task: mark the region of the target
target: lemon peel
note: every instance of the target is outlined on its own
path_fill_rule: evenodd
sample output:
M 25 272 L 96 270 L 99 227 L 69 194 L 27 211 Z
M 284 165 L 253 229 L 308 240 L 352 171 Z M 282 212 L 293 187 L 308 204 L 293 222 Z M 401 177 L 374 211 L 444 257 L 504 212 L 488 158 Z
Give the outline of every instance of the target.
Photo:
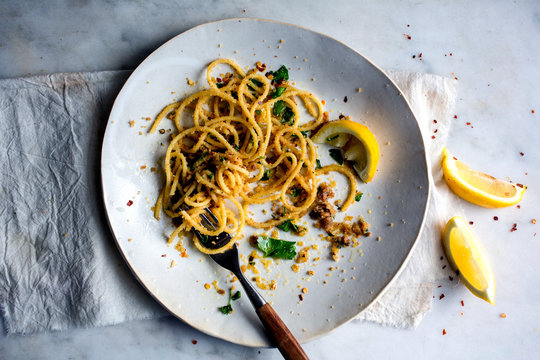
M 441 161 L 442 165 L 444 179 L 453 192 L 465 200 L 477 205 L 489 208 L 498 208 L 511 206 L 517 204 L 522 200 L 526 187 L 519 184 L 515 184 L 496 178 L 492 176 L 472 169 L 464 163 L 458 160 L 445 148 L 443 148 Z
M 495 287 L 495 283 L 492 271 L 488 261 L 481 247 L 474 234 L 463 218 L 456 216 L 448 221 L 444 230 L 443 237 L 443 246 L 450 264 L 454 270 L 458 271 L 459 276 L 466 287 L 476 296 L 494 305 Z
M 325 143 L 336 147 L 343 148 L 345 159 L 353 162 L 353 167 L 361 179 L 366 183 L 372 181 L 376 171 L 379 159 L 379 148 L 375 137 L 366 126 L 350 120 L 338 120 L 331 121 L 322 126 L 311 138 L 315 143 Z

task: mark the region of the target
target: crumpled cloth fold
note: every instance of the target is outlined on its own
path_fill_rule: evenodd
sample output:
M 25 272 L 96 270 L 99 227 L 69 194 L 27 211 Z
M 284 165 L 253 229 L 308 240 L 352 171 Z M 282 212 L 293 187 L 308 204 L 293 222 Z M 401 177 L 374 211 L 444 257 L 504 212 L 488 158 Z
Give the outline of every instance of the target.
M 63 73 L 14 79 L 0 80 L 0 168 L 0 197 L 2 201 L 0 221 L 4 230 L 0 232 L 0 257 L 2 264 L 0 275 L 0 315 L 6 333 L 29 333 L 48 330 L 109 325 L 136 319 L 147 319 L 168 314 L 136 281 L 120 256 L 109 229 L 101 197 L 100 160 L 102 139 L 112 104 L 130 71 L 104 71 L 89 73 Z M 406 327 L 416 326 L 430 307 L 434 282 L 443 277 L 438 263 L 441 220 L 448 210 L 444 185 L 440 183 L 438 159 L 447 134 L 456 94 L 456 81 L 438 76 L 392 71 L 388 73 L 404 92 L 421 126 L 431 164 L 433 191 L 425 227 L 408 265 L 384 295 L 361 314 L 359 318 L 387 325 Z M 436 140 L 430 139 L 435 129 Z

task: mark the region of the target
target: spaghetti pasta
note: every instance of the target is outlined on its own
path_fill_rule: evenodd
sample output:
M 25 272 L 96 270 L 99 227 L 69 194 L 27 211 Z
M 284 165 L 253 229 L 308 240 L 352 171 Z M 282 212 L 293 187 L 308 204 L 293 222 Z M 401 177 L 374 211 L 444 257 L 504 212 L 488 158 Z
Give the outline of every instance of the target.
M 265 75 L 255 68 L 246 72 L 231 59 L 217 59 L 208 66 L 206 74 L 210 88 L 196 93 L 179 102 L 169 104 L 159 113 L 149 131 L 154 134 L 165 117 L 174 121 L 176 128 L 165 153 L 164 166 L 165 184 L 156 202 L 155 217 L 159 220 L 161 211 L 175 220 L 178 227 L 172 234 L 169 243 L 182 233 L 194 228 L 204 235 L 213 236 L 225 231 L 235 234 L 231 241 L 238 239 L 245 225 L 267 229 L 291 219 L 299 219 L 307 213 L 316 198 L 318 181 L 317 175 L 334 171 L 340 172 L 349 178 L 351 185 L 348 196 L 342 207 L 344 211 L 352 203 L 356 189 L 354 174 L 348 167 L 332 165 L 316 170 L 317 148 L 306 134 L 327 120 L 322 104 L 312 93 L 293 87 L 288 81 L 288 73 L 285 67 Z M 273 202 L 274 213 L 266 221 L 255 221 L 250 215 L 250 206 Z M 199 216 L 207 208 L 211 209 L 218 219 L 216 230 L 210 230 L 201 224 Z M 222 252 L 229 244 L 219 249 L 207 249 L 197 237 L 193 237 L 196 247 L 204 253 Z M 213 75 L 219 65 L 229 67 L 233 71 L 219 77 Z M 301 105 L 311 119 L 300 122 Z

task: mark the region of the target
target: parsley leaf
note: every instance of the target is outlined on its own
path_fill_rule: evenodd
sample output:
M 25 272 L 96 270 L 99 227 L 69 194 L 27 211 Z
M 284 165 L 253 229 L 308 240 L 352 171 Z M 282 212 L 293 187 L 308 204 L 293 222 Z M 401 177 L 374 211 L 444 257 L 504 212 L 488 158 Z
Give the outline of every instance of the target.
M 294 232 L 298 233 L 299 230 L 297 225 L 293 223 L 294 222 L 290 219 L 285 221 L 284 222 L 277 226 L 277 228 L 286 232 L 288 232 L 292 229 Z
M 234 295 L 232 295 L 231 299 L 234 301 L 239 299 L 240 297 L 241 299 L 241 293 L 240 291 L 236 291 L 238 292 L 234 293 Z
M 335 149 L 335 148 L 329 150 L 330 155 L 338 164 L 343 165 L 344 162 L 343 155 L 340 149 Z
M 217 309 L 225 315 L 227 315 L 233 312 L 233 310 L 231 302 L 232 300 L 236 300 L 240 298 L 242 296 L 241 295 L 240 291 L 237 291 L 233 296 L 232 292 L 232 289 L 229 289 L 229 295 L 228 304 L 224 306 L 220 307 Z
M 280 258 L 289 260 L 293 259 L 296 255 L 296 248 L 295 246 L 296 242 L 280 240 L 281 239 L 276 239 L 265 236 L 258 236 L 257 241 L 257 245 L 260 250 L 264 252 L 266 257 L 270 256 L 276 258 Z
M 265 171 L 263 177 L 262 176 L 261 181 L 268 181 L 270 179 L 272 171 L 271 169 Z
M 321 163 L 319 159 L 316 159 L 316 165 L 315 169 L 321 169 L 322 167 Z
M 355 197 L 355 201 L 357 202 L 360 201 L 363 195 L 363 193 L 362 192 L 358 192 Z
M 338 138 L 340 136 L 338 134 L 331 136 L 327 137 L 326 141 L 329 142 Z
M 282 95 L 283 93 L 286 89 L 286 87 L 279 87 L 272 91 L 270 95 L 274 99 Z
M 257 110 L 254 112 L 258 115 L 261 115 L 262 113 L 262 111 L 261 110 Z
M 279 116 L 284 112 L 287 107 L 286 108 L 286 104 L 283 100 L 279 100 L 274 104 L 273 111 L 274 116 Z
M 259 87 L 262 87 L 264 85 L 263 82 L 260 81 L 256 79 L 250 79 L 251 82 L 255 85 Z
M 225 315 L 227 315 L 233 312 L 233 310 L 232 305 L 229 304 L 218 308 L 218 310 L 222 312 Z
M 295 115 L 292 109 L 288 107 L 287 106 L 283 114 L 281 122 L 283 124 L 287 124 L 292 125 L 294 122 Z
M 294 187 L 292 188 L 291 189 L 291 196 L 293 197 L 297 197 L 301 191 L 302 190 L 297 189 L 299 188 Z
M 273 72 L 272 75 L 273 75 L 273 79 L 275 82 L 286 81 L 289 79 L 289 75 L 287 67 L 284 65 L 282 65 L 278 70 Z

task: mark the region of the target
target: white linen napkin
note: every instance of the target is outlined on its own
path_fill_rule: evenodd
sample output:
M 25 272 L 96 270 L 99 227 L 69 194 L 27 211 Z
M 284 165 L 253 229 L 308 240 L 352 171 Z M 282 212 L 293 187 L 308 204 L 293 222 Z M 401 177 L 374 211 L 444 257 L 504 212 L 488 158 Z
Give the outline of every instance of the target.
M 118 91 L 129 75 L 128 70 L 86 73 L 63 73 L 14 79 L 0 80 L 0 170 L 0 193 L 2 204 L 0 219 L 4 231 L 0 232 L 0 257 L 2 264 L 0 275 L 0 314 L 6 333 L 29 333 L 46 330 L 60 330 L 72 327 L 104 326 L 129 320 L 153 318 L 167 313 L 147 294 L 130 273 L 115 246 L 107 224 L 100 193 L 100 148 L 110 109 Z M 441 182 L 439 161 L 440 151 L 446 139 L 456 96 L 456 81 L 438 76 L 389 71 L 390 75 L 404 92 L 420 123 L 431 162 L 434 188 L 430 201 L 426 225 L 407 267 L 380 299 L 358 317 L 386 325 L 406 327 L 416 326 L 430 307 L 434 283 L 447 275 L 440 271 L 440 227 L 448 217 L 446 187 Z

